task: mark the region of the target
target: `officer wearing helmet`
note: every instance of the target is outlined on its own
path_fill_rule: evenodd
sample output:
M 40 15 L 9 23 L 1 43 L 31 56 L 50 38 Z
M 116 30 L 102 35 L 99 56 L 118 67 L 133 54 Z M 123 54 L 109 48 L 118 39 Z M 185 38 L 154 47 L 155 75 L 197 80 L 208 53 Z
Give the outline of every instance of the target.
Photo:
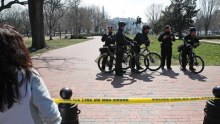
M 110 26 L 108 26 L 108 33 L 103 35 L 101 39 L 102 42 L 104 42 L 106 43 L 102 46 L 107 47 L 108 47 L 108 48 L 112 54 L 114 52 L 115 42 L 115 35 L 112 30 L 112 27 Z M 102 69 L 105 70 L 105 68 L 106 62 L 108 58 L 106 56 L 104 59 L 103 57 L 102 65 Z M 113 58 L 110 58 L 110 61 L 109 70 L 113 70 L 112 69 Z
M 124 73 L 126 72 L 122 70 L 123 53 L 124 53 L 126 45 L 132 45 L 132 39 L 129 38 L 125 36 L 123 32 L 126 25 L 126 23 L 120 21 L 119 23 L 118 21 L 118 26 L 119 28 L 117 33 L 116 34 L 116 59 L 115 72 L 116 76 L 123 76 L 123 72 Z
M 184 71 L 186 70 L 187 56 L 188 54 L 190 62 L 189 63 L 189 69 L 192 71 L 196 70 L 193 67 L 192 49 L 197 47 L 199 44 L 199 40 L 196 35 L 196 28 L 194 27 L 190 27 L 189 30 L 190 33 L 184 37 L 184 46 L 182 50 L 182 66 L 181 64 L 182 68 L 180 68 Z
M 159 36 L 158 41 L 161 42 L 161 68 L 164 69 L 165 63 L 166 60 L 167 69 L 171 70 L 172 69 L 171 66 L 172 50 L 172 42 L 176 41 L 175 40 L 175 37 L 173 33 L 171 33 L 171 28 L 168 24 L 166 27 L 165 25 L 164 32 L 165 33 L 163 33 Z
M 133 43 L 136 43 L 134 47 L 136 49 L 134 49 L 136 54 L 140 53 L 140 49 L 141 45 L 143 45 L 144 44 L 147 48 L 150 44 L 150 41 L 148 37 L 149 30 L 151 29 L 148 25 L 144 25 L 142 28 L 142 33 L 139 32 L 139 34 L 138 32 L 134 38 L 134 40 L 135 42 Z M 135 64 L 133 61 L 132 64 L 133 68 L 135 65 Z M 139 67 L 141 66 L 137 65 L 136 64 L 137 68 L 141 68 Z

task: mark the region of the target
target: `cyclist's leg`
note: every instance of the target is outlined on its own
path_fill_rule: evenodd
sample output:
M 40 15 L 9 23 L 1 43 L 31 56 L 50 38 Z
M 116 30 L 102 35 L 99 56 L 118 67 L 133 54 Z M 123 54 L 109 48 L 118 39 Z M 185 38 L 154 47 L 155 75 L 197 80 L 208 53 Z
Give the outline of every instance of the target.
M 183 70 L 186 70 L 187 58 L 187 51 L 183 49 L 182 52 L 181 56 L 182 58 L 182 65 L 181 66 Z
M 161 68 L 163 69 L 165 65 L 165 62 L 167 54 L 166 47 L 162 46 L 161 47 Z
M 191 70 L 195 70 L 193 67 L 193 55 L 191 54 L 193 54 L 191 50 L 188 55 L 189 57 L 189 69 Z
M 105 65 L 108 58 L 108 56 L 104 57 L 103 56 L 102 67 L 103 71 L 105 69 Z
M 167 63 L 167 68 L 170 69 L 171 69 L 171 65 L 172 51 L 172 46 L 171 46 L 167 48 L 167 61 L 166 65 Z
M 143 69 L 140 65 L 139 58 L 136 58 L 135 63 L 135 64 L 138 70 L 139 69 Z M 140 52 L 140 47 L 137 47 L 135 50 L 136 55 L 138 55 Z

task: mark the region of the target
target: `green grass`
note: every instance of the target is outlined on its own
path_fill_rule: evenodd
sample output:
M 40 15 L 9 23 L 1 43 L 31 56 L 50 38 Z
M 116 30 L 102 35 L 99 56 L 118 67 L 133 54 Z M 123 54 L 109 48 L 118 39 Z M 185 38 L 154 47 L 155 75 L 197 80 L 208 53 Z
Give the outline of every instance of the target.
M 220 46 L 219 44 L 207 43 L 201 42 L 201 44 L 197 49 L 196 47 L 195 52 L 198 56 L 202 57 L 205 63 L 205 65 L 211 65 L 220 66 Z M 181 40 L 176 40 L 173 44 L 173 48 L 172 61 L 172 65 L 179 65 L 178 59 L 179 53 L 177 50 L 177 47 L 184 42 Z M 153 35 L 150 35 L 149 37 L 152 42 L 149 48 L 152 52 L 160 53 L 161 48 L 160 47 L 160 42 L 156 39 L 158 39 L 157 36 Z M 134 35 L 128 36 L 133 39 Z
M 55 39 L 53 40 L 46 40 L 46 43 L 48 47 L 43 49 L 38 50 L 34 52 L 29 53 L 31 54 L 31 56 L 42 53 L 55 49 L 56 49 L 64 47 L 75 44 L 83 42 L 88 40 L 90 39 Z M 25 39 L 24 41 L 26 46 L 29 47 L 31 46 L 32 39 L 30 37 L 29 39 Z

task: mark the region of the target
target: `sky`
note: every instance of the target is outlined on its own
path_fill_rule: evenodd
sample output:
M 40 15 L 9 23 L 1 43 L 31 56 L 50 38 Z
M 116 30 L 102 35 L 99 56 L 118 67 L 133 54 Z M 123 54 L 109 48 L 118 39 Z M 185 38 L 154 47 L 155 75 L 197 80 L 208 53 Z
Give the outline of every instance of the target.
M 84 6 L 95 5 L 100 7 L 101 9 L 103 5 L 105 9 L 105 10 L 111 18 L 118 17 L 127 18 L 125 17 L 130 17 L 137 18 L 137 16 L 139 16 L 141 17 L 143 22 L 144 22 L 148 21 L 146 19 L 145 11 L 147 11 L 147 8 L 154 3 L 157 4 L 162 4 L 164 8 L 169 5 L 171 4 L 170 0 L 82 0 L 82 1 L 81 5 Z

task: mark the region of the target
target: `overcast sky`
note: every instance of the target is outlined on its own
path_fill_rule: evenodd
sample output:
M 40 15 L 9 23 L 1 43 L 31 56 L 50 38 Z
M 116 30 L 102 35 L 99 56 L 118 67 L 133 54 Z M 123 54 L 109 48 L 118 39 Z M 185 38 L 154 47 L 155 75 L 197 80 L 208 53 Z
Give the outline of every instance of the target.
M 171 3 L 170 0 L 82 0 L 82 5 L 88 6 L 91 5 L 96 5 L 100 7 L 104 6 L 105 8 L 105 10 L 111 18 L 118 17 L 131 17 L 135 18 L 138 16 L 139 16 L 143 19 L 141 20 L 145 22 L 147 21 L 146 19 L 145 12 L 150 5 L 154 3 L 158 4 L 162 4 L 163 6 L 164 7 L 170 4 Z

